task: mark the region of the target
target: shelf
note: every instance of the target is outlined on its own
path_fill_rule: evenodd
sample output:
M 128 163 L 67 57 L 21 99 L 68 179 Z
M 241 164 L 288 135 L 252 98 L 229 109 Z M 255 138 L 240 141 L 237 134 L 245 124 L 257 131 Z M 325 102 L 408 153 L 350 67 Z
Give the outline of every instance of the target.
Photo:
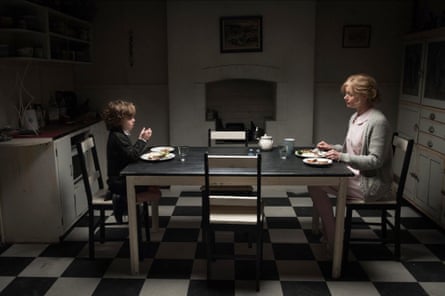
M 91 63 L 91 24 L 87 21 L 75 17 L 56 10 L 30 1 L 22 0 L 2 0 L 0 7 L 0 59 L 5 60 L 5 59 L 18 61 L 29 60 L 42 62 L 47 61 L 74 63 Z

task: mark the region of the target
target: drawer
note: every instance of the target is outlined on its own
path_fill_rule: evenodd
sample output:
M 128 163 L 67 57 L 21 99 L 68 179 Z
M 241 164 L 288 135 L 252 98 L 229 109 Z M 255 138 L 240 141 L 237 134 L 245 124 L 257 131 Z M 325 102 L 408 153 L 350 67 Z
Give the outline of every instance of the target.
M 419 132 L 419 136 L 418 143 L 431 149 L 435 151 L 440 153 L 445 154 L 445 140 L 441 138 L 423 132 Z
M 420 124 L 419 128 L 421 132 L 423 132 L 440 137 L 445 139 L 445 124 L 437 121 L 428 120 L 428 119 L 423 118 L 420 120 Z
M 440 122 L 445 123 L 445 112 L 443 112 L 436 110 L 426 109 L 422 109 L 421 112 L 421 118 L 423 118 L 431 120 Z

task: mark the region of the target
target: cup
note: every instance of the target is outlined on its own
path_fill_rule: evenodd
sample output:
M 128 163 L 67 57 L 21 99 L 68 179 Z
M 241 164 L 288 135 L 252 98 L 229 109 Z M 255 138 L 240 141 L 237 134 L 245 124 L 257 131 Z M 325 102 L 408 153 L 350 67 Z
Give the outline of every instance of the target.
M 294 150 L 295 139 L 293 138 L 285 138 L 283 141 L 283 145 L 288 147 L 287 154 L 289 156 L 291 156 L 293 154 Z
M 187 146 L 180 146 L 179 145 L 178 150 L 179 157 L 182 162 L 186 161 L 187 153 L 188 155 L 189 147 Z
M 283 145 L 279 147 L 279 154 L 281 159 L 286 159 L 288 155 L 288 146 L 284 145 Z

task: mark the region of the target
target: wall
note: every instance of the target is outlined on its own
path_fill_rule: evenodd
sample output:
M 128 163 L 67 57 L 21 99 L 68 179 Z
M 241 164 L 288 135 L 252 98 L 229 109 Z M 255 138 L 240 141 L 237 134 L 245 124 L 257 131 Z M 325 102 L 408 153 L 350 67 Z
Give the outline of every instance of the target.
M 79 93 L 84 97 L 91 99 L 92 106 L 101 111 L 108 101 L 118 99 L 130 100 L 135 103 L 137 109 L 135 129 L 132 135 L 134 141 L 137 137 L 139 131 L 143 126 L 152 128 L 154 133 L 149 144 L 156 145 L 168 144 L 169 140 L 168 120 L 169 116 L 168 107 L 166 26 L 165 1 L 159 0 L 148 1 L 96 0 L 97 9 L 93 25 L 93 33 L 94 47 L 93 56 L 94 62 L 90 65 L 76 67 L 76 83 Z
M 205 121 L 205 83 L 226 79 L 256 79 L 275 82 L 277 86 L 276 101 L 276 121 L 266 121 L 266 132 L 274 137 L 277 142 L 286 137 L 295 137 L 298 144 L 309 144 L 312 140 L 313 89 L 314 65 L 315 1 L 167 1 L 168 69 L 168 79 L 170 107 L 170 140 L 172 144 L 206 145 L 207 137 L 206 129 L 214 126 Z M 219 18 L 223 16 L 238 16 L 242 15 L 261 15 L 263 19 L 263 52 L 220 54 L 219 33 Z
M 353 111 L 345 107 L 340 87 L 349 74 L 364 72 L 375 77 L 379 84 L 382 97 L 382 102 L 377 107 L 383 110 L 394 128 L 396 124 L 401 63 L 402 43 L 402 36 L 411 29 L 412 1 L 321 1 L 317 4 L 315 70 L 314 144 L 323 139 L 329 142 L 342 143 L 346 133 L 348 119 Z M 371 26 L 370 48 L 342 48 L 342 41 L 343 25 L 365 24 Z
M 22 79 L 25 90 L 22 93 L 23 103 L 25 104 L 31 101 L 33 103 L 47 105 L 51 96 L 58 90 L 70 91 L 74 89 L 74 75 L 72 65 L 68 64 L 31 62 L 23 61 L 0 61 L 0 102 L 2 106 L 0 109 L 0 128 L 5 126 L 14 127 L 18 127 L 18 116 L 16 110 L 19 101 L 20 91 L 19 83 Z

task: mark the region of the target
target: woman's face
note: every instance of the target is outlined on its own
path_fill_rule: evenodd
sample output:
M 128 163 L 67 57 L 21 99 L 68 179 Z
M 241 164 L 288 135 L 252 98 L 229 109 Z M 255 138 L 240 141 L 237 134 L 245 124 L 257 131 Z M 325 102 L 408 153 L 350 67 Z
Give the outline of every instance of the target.
M 349 85 L 347 85 L 345 89 L 345 92 L 344 99 L 347 107 L 352 109 L 356 109 L 360 108 L 363 101 L 366 101 L 362 99 L 358 96 L 359 95 L 354 94 L 351 86 Z
M 122 119 L 122 129 L 125 131 L 129 132 L 134 128 L 135 118 L 133 117 L 129 118 L 126 118 Z

